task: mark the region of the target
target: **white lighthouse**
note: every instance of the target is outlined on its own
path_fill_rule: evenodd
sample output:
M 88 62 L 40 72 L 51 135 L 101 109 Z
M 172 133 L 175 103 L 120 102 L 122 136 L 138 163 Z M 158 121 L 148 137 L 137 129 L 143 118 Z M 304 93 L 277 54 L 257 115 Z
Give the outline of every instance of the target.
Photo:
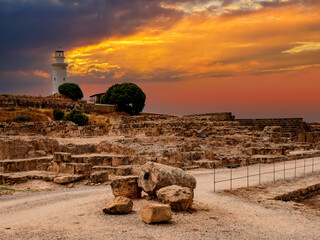
M 65 57 L 64 56 L 64 51 L 60 50 L 56 50 L 58 51 L 55 51 L 55 57 L 54 55 L 55 60 L 53 64 L 52 62 L 53 73 L 52 76 L 52 94 L 57 93 L 58 93 L 58 89 L 60 85 L 66 82 L 67 76 L 67 69 L 68 63 L 64 62 Z

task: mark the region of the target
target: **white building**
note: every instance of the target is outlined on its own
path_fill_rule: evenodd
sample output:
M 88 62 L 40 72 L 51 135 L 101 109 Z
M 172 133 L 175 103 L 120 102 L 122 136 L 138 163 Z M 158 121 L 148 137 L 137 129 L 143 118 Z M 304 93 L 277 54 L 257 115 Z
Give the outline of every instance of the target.
M 67 69 L 68 63 L 64 62 L 65 57 L 64 56 L 64 51 L 60 50 L 56 50 L 58 51 L 55 51 L 55 57 L 54 55 L 55 61 L 56 62 L 52 63 L 53 72 L 52 77 L 52 94 L 57 93 L 58 93 L 58 87 L 62 84 L 66 82 L 67 78 Z

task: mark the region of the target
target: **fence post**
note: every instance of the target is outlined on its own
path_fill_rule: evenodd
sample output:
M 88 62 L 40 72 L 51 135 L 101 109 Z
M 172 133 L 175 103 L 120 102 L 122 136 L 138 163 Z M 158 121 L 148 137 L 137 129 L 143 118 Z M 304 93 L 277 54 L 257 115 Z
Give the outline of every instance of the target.
M 273 182 L 275 182 L 275 159 L 273 159 Z
M 230 190 L 232 190 L 232 166 L 231 164 L 230 171 Z
M 216 190 L 216 167 L 214 162 L 213 166 L 214 170 L 214 193 Z
M 261 168 L 260 163 L 261 165 L 261 160 L 259 160 L 259 186 L 261 183 Z
M 249 165 L 247 162 L 247 187 L 249 187 Z

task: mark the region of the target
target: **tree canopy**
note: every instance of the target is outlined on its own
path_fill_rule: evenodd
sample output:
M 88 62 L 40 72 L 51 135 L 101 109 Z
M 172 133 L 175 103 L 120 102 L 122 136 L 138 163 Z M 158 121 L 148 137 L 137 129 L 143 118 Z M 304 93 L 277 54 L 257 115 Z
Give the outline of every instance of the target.
M 81 89 L 77 84 L 71 83 L 65 83 L 61 85 L 60 85 L 58 89 L 60 94 L 64 95 L 69 98 L 73 100 L 83 99 L 83 93 Z
M 124 83 L 120 84 L 116 84 L 112 86 L 108 89 L 104 95 L 101 100 L 101 103 L 106 104 L 113 104 L 117 105 L 119 111 L 123 111 L 128 113 L 131 115 L 135 115 L 140 113 L 143 109 L 145 105 L 145 101 L 146 97 L 145 93 L 142 91 L 140 87 L 133 83 Z

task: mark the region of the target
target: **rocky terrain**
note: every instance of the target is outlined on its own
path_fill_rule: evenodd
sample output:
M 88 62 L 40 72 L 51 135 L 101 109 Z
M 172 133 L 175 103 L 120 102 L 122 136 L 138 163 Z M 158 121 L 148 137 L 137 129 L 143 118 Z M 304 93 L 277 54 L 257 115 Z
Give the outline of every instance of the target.
M 39 179 L 58 182 L 63 184 L 84 179 L 95 184 L 97 177 L 91 177 L 92 174 L 98 175 L 109 174 L 104 180 L 118 176 L 137 175 L 140 166 L 148 161 L 156 162 L 185 169 L 205 168 L 209 169 L 230 164 L 234 166 L 241 166 L 259 161 L 265 162 L 289 160 L 316 156 L 320 156 L 317 134 L 317 130 L 308 133 L 301 123 L 287 121 L 285 126 L 266 126 L 262 128 L 253 124 L 245 125 L 241 121 L 237 121 L 230 113 L 183 116 L 174 116 L 150 114 L 144 114 L 137 116 L 109 115 L 107 126 L 92 125 L 80 127 L 73 123 L 60 121 L 52 121 L 17 123 L 6 123 L 0 124 L 0 182 L 5 183 L 25 182 L 29 179 Z M 284 124 L 273 120 L 274 124 Z M 61 158 L 66 152 L 68 156 Z
M 0 185 L 1 193 L 14 195 L 1 197 L 0 216 L 7 221 L 0 221 L 0 229 L 5 231 L 0 239 L 14 238 L 19 239 L 103 239 L 107 236 L 111 238 L 134 239 L 237 239 L 318 239 L 319 234 L 312 230 L 318 223 L 318 211 L 294 212 L 283 203 L 276 206 L 285 205 L 284 209 L 269 209 L 278 195 L 285 198 L 288 194 L 284 188 L 279 187 L 276 192 L 264 192 L 266 187 L 243 189 L 215 194 L 212 193 L 212 168 L 241 167 L 259 162 L 268 163 L 316 157 L 320 157 L 318 124 L 309 125 L 299 119 L 237 120 L 231 113 L 219 113 L 202 115 L 176 116 L 145 114 L 131 116 L 116 114 L 90 116 L 91 126 L 80 126 L 70 122 L 50 120 L 24 123 L 8 122 L 0 124 Z M 306 194 L 314 197 L 304 200 L 308 205 L 317 205 L 318 178 L 314 178 L 312 186 L 299 189 L 292 188 L 293 193 L 303 193 L 310 188 L 314 192 Z M 295 224 L 296 232 L 288 229 Z M 158 225 L 146 225 L 159 222 L 166 222 Z M 32 221 L 20 221 L 21 217 Z M 248 231 L 248 225 L 255 227 Z M 297 206 L 290 202 L 289 206 Z

